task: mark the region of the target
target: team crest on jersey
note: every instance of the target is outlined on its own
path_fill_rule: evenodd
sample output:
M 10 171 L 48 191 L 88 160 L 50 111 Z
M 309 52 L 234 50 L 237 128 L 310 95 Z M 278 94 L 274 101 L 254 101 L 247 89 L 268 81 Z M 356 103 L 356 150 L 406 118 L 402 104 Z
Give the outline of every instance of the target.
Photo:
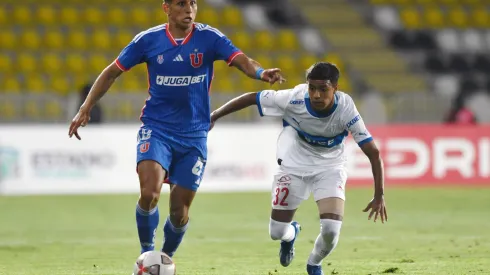
M 195 68 L 199 68 L 203 63 L 203 53 L 192 53 L 191 55 L 190 53 L 190 57 L 191 65 Z
M 158 55 L 157 58 L 157 62 L 158 64 L 162 64 L 164 61 L 163 55 Z
M 144 153 L 148 152 L 150 146 L 150 142 L 145 142 L 141 144 L 139 148 L 140 152 L 140 153 Z

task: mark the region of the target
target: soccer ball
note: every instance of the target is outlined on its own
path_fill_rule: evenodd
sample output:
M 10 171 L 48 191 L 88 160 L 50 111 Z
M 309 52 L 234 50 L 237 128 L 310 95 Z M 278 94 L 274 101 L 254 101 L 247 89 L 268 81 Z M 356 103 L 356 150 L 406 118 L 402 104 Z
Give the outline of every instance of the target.
M 159 251 L 149 251 L 140 255 L 136 261 L 134 267 L 133 271 L 133 275 L 176 275 L 176 267 L 174 263 L 170 257 L 164 253 Z

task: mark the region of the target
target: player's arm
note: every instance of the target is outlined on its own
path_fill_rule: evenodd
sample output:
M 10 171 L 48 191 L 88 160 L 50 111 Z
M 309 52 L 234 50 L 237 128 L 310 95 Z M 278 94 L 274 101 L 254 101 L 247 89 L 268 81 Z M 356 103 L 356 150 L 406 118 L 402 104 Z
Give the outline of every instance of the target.
M 103 70 L 94 83 L 86 99 L 80 108 L 70 125 L 69 134 L 70 139 L 74 134 L 77 139 L 81 139 L 77 129 L 81 126 L 83 127 L 87 125 L 90 119 L 90 113 L 93 107 L 103 96 L 110 88 L 116 79 L 125 71 L 142 62 L 144 57 L 144 51 L 145 45 L 141 35 L 137 35 L 122 51 L 116 60 Z
M 277 82 L 281 83 L 285 81 L 285 80 L 280 73 L 280 68 L 267 69 L 263 69 L 261 65 L 256 61 L 243 54 L 240 55 L 235 57 L 231 63 L 231 65 L 237 68 L 249 77 L 254 79 L 258 79 L 271 84 Z
M 247 93 L 233 99 L 211 113 L 211 128 L 213 127 L 215 122 L 222 117 L 250 106 L 257 105 L 260 116 L 282 116 L 284 113 L 290 98 L 292 90 L 281 90 L 277 91 L 271 90 L 265 90 L 260 92 Z

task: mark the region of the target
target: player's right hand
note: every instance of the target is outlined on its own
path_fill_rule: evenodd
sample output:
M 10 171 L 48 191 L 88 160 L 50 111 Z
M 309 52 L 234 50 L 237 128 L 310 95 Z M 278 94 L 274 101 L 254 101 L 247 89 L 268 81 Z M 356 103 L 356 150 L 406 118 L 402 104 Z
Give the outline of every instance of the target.
M 78 133 L 78 129 L 81 125 L 81 127 L 85 127 L 88 123 L 90 119 L 90 111 L 85 108 L 81 107 L 80 109 L 72 121 L 69 130 L 69 135 L 70 139 L 74 134 L 78 140 L 82 140 L 79 134 Z
M 383 196 L 379 197 L 375 197 L 369 202 L 367 206 L 363 211 L 363 212 L 367 212 L 371 209 L 368 219 L 369 221 L 372 217 L 374 213 L 375 214 L 374 219 L 375 223 L 378 217 L 378 214 L 383 224 L 388 219 L 387 214 L 385 202 Z
M 268 82 L 272 85 L 277 82 L 279 82 L 279 84 L 281 84 L 287 80 L 282 76 L 281 71 L 279 68 L 274 68 L 272 69 L 267 69 L 263 71 L 261 76 L 263 81 Z

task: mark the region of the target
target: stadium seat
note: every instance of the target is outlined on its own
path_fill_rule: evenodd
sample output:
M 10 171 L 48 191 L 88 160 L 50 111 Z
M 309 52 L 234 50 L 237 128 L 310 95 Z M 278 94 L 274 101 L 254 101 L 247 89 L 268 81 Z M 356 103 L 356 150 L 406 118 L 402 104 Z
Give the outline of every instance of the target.
M 254 35 L 254 44 L 257 49 L 260 49 L 266 51 L 273 50 L 274 48 L 274 38 L 270 32 L 268 31 L 257 31 Z
M 480 32 L 477 31 L 472 29 L 467 29 L 461 33 L 462 46 L 464 51 L 470 53 L 482 52 L 485 51 L 485 47 L 484 43 L 483 38 Z
M 123 92 L 136 93 L 140 93 L 145 90 L 145 86 L 146 84 L 143 85 L 144 81 L 133 72 L 131 71 L 131 72 L 126 74 L 121 77 L 121 91 Z
M 299 71 L 296 65 L 296 61 L 294 58 L 289 55 L 278 55 L 275 60 L 274 64 L 277 64 L 277 67 L 281 69 L 285 76 L 286 77 L 293 77 Z
M 401 24 L 399 15 L 395 8 L 388 6 L 382 6 L 384 7 L 379 7 L 374 10 L 374 21 L 377 26 L 385 30 L 392 30 L 390 31 L 402 29 L 401 28 Z
M 40 5 L 36 10 L 36 17 L 38 24 L 43 25 L 52 25 L 58 22 L 59 22 L 57 18 L 57 12 L 52 5 Z
M 428 31 L 417 31 L 414 35 L 414 40 L 415 46 L 417 49 L 428 50 L 433 50 L 437 49 L 437 47 L 436 42 L 434 38 L 434 34 Z
M 56 29 L 50 29 L 45 32 L 43 41 L 46 48 L 56 50 L 61 50 L 65 46 L 64 42 L 64 38 L 63 34 L 60 30 Z
M 120 7 L 110 7 L 106 14 L 105 19 L 107 20 L 107 24 L 115 26 L 124 26 L 128 18 L 126 10 Z
M 58 100 L 50 100 L 45 104 L 44 108 L 45 118 L 53 120 L 62 119 L 62 115 L 63 113 L 62 109 L 61 104 Z
M 448 13 L 448 20 L 449 26 L 455 27 L 458 28 L 466 28 L 468 25 L 468 15 L 466 11 L 460 6 L 458 6 L 450 9 Z
M 23 104 L 23 112 L 28 119 L 33 120 L 38 120 L 42 117 L 39 104 L 34 100 L 29 100 Z
M 13 18 L 14 24 L 22 25 L 26 25 L 31 23 L 32 21 L 32 11 L 29 6 L 20 4 L 21 5 L 18 4 L 13 7 Z
M 107 51 L 113 48 L 111 46 L 112 38 L 111 40 L 111 35 L 107 29 L 102 28 L 98 28 L 92 32 L 91 39 L 91 49 Z
M 16 118 L 17 116 L 18 118 L 17 109 L 15 103 L 8 100 L 3 101 L 2 99 L 2 102 L 0 106 L 0 118 L 3 120 L 11 120 Z
M 102 12 L 100 8 L 96 6 L 88 5 L 82 12 L 82 17 L 86 23 L 95 26 L 99 26 L 104 24 L 104 17 Z M 131 19 L 134 20 L 134 18 Z
M 253 59 L 260 63 L 263 68 L 270 68 L 274 67 L 274 65 L 273 61 L 270 56 L 271 55 L 264 54 L 260 54 L 258 55 L 254 55 Z
M 119 30 L 115 36 L 114 41 L 114 47 L 118 50 L 120 51 L 121 50 L 125 47 L 131 42 L 135 35 L 127 30 L 123 29 L 119 29 Z
M 283 50 L 291 51 L 295 51 L 298 50 L 299 46 L 296 35 L 292 30 L 289 30 L 283 29 L 278 32 L 276 39 L 277 43 L 276 44 L 276 49 Z
M 474 92 L 480 90 L 482 87 L 481 83 L 474 77 L 470 75 L 465 75 L 461 77 L 460 88 L 460 90 L 464 92 L 469 94 Z
M 221 17 L 223 21 L 223 25 L 224 24 L 232 28 L 242 28 L 244 24 L 243 25 L 243 20 L 241 12 L 238 8 L 230 5 L 223 7 L 221 14 Z
M 229 37 L 234 45 L 243 51 L 246 52 L 250 49 L 255 46 L 252 41 L 249 34 L 245 31 L 242 31 L 238 30 L 234 32 Z
M 404 50 L 411 50 L 415 48 L 415 42 L 414 33 L 402 30 L 400 31 L 395 31 L 390 33 L 389 36 L 389 43 L 394 47 L 397 49 Z
M 434 78 L 433 87 L 435 92 L 440 95 L 454 97 L 458 93 L 460 84 L 459 86 L 459 80 L 455 75 L 451 74 L 446 74 L 448 75 L 441 75 Z
M 259 81 L 255 81 L 251 79 L 245 75 L 241 73 L 237 82 L 238 83 L 238 87 L 235 87 L 234 91 L 247 92 L 254 92 L 258 90 L 257 83 Z
M 424 62 L 424 65 L 427 70 L 432 73 L 439 74 L 448 72 L 448 67 L 447 67 L 445 59 L 438 55 L 430 54 L 429 53 Z
M 234 91 L 239 90 L 239 88 L 230 77 L 220 76 L 216 75 L 214 80 L 212 84 L 212 89 L 223 93 L 231 93 Z
M 12 71 L 12 67 L 13 63 L 11 56 L 10 56 L 6 54 L 0 53 L 0 73 L 7 73 Z
M 471 23 L 474 27 L 481 28 L 486 28 L 490 27 L 490 19 L 489 12 L 486 8 L 481 8 L 481 6 L 476 6 L 472 8 L 472 9 L 470 17 L 471 19 Z
M 60 24 L 64 25 L 73 26 L 79 24 L 80 18 L 80 14 L 77 8 L 76 8 L 72 6 L 65 6 L 60 9 L 59 16 L 60 20 Z
M 216 28 L 220 28 L 220 23 L 219 19 L 220 17 L 218 13 L 215 9 L 211 8 L 203 8 L 201 9 L 200 9 L 196 18 L 196 21 L 204 23 Z
M 444 15 L 439 6 L 429 6 L 424 10 L 424 14 L 425 24 L 426 25 L 431 28 L 439 28 L 444 27 L 446 23 L 445 20 Z
M 29 49 L 35 50 L 38 49 L 41 43 L 41 38 L 38 32 L 32 29 L 29 29 L 22 31 L 20 35 L 20 40 L 22 47 Z
M 25 86 L 25 90 L 30 93 L 42 93 L 46 92 L 46 85 L 45 80 L 42 76 L 37 73 L 33 73 L 29 74 L 25 74 L 24 77 Z
M 59 55 L 52 53 L 46 53 L 41 56 L 42 68 L 43 66 L 43 72 L 51 74 L 55 74 L 61 72 L 63 69 L 63 62 Z
M 420 12 L 417 8 L 413 7 L 407 7 L 402 9 L 400 13 L 400 17 L 403 24 L 407 29 L 417 29 L 421 27 L 422 25 L 421 16 Z
M 67 78 L 66 75 L 60 74 L 62 75 L 50 75 L 50 77 L 48 81 L 49 85 L 49 92 L 55 93 L 63 96 L 67 95 L 70 90 L 70 83 Z
M 105 55 L 98 53 L 94 54 L 92 54 L 89 58 L 88 68 L 90 72 L 92 72 L 98 75 L 103 69 L 109 65 L 112 60 L 110 61 Z
M 132 7 L 129 12 L 129 17 L 130 17 L 132 21 L 132 25 L 137 27 L 146 29 L 152 27 L 150 23 L 151 16 L 150 15 L 149 11 L 145 8 L 137 6 L 136 7 Z
M 487 54 L 480 54 L 476 56 L 475 55 L 475 60 L 474 64 L 475 70 L 483 74 L 488 74 L 489 71 L 490 73 L 490 59 Z
M 38 61 L 37 56 L 30 53 L 25 52 L 21 52 L 17 55 L 16 62 L 17 71 L 24 73 L 33 73 L 38 71 Z
M 16 34 L 12 31 L 14 30 L 5 29 L 4 30 L 0 30 L 0 49 L 15 49 L 17 45 L 17 39 Z
M 7 11 L 6 7 L 2 6 L 0 6 L 0 25 L 4 26 L 8 26 L 6 25 L 11 24 L 8 14 L 9 14 L 9 11 Z
M 76 53 L 69 53 L 66 57 L 65 62 L 66 60 L 66 67 L 67 71 L 76 74 L 80 74 L 86 71 L 87 67 L 86 60 L 83 55 Z
M 324 60 L 333 64 L 335 64 L 341 73 L 345 72 L 345 67 L 343 62 L 340 56 L 335 53 L 331 52 L 329 54 L 328 52 L 324 58 Z
M 3 79 L 4 80 L 0 81 L 0 93 L 19 93 L 21 90 L 21 83 L 17 77 L 17 75 L 11 74 L 7 74 L 3 76 Z
M 299 69 L 305 72 L 307 69 L 318 61 L 318 59 L 316 56 L 312 55 L 302 55 L 299 61 Z
M 86 50 L 88 46 L 87 43 L 88 39 L 87 35 L 84 30 L 80 29 L 71 29 L 68 35 L 67 39 L 68 43 L 67 44 L 71 49 L 78 50 Z
M 438 46 L 440 50 L 446 51 L 450 53 L 459 52 L 461 49 L 461 44 L 460 46 L 461 41 L 458 36 L 458 32 L 453 29 L 448 29 L 441 31 L 437 32 L 436 37 Z

